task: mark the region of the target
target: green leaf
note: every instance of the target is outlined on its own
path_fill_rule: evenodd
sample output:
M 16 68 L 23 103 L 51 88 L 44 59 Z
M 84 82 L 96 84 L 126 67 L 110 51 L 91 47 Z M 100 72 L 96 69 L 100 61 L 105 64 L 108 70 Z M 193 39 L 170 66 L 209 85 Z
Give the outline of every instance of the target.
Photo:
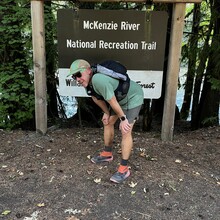
M 5 216 L 11 213 L 11 211 L 9 210 L 5 210 L 0 214 L 4 216 Z

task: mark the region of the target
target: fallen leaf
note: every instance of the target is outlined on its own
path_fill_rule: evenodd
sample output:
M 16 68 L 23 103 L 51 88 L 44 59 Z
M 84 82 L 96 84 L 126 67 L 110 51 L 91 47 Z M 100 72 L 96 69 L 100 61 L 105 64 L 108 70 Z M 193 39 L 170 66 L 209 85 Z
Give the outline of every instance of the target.
M 74 216 L 71 216 L 66 219 L 68 220 L 81 220 L 79 219 L 78 218 Z
M 55 177 L 53 175 L 49 181 L 51 183 Z
M 97 178 L 95 179 L 94 180 L 95 183 L 100 183 L 101 182 L 101 178 Z
M 92 173 L 92 171 L 87 170 L 87 172 L 90 176 Z
M 144 193 L 150 192 L 149 191 L 148 187 L 147 189 L 145 188 L 143 189 Z
M 37 147 L 43 149 L 43 147 L 37 144 L 34 145 Z
M 131 195 L 134 195 L 136 192 L 137 191 L 131 191 Z
M 38 219 L 38 214 L 42 212 L 39 211 L 36 211 L 32 213 L 31 216 L 32 217 L 26 217 L 22 220 L 33 220 L 36 219 L 34 220 Z
M 21 176 L 23 176 L 25 174 L 21 171 L 17 170 L 17 173 Z
M 74 214 L 72 215 L 76 214 L 81 213 L 81 210 L 74 209 L 70 208 L 71 209 L 67 209 L 63 212 L 70 214 Z
M 153 161 L 157 161 L 157 158 L 152 158 L 149 160 Z
M 40 207 L 44 207 L 45 205 L 45 203 L 38 203 L 37 206 Z
M 150 161 L 157 161 L 157 158 L 155 158 L 149 155 L 146 155 L 146 159 Z
M 128 184 L 131 188 L 133 188 L 138 184 L 136 183 L 132 182 Z
M 11 213 L 11 211 L 9 210 L 5 210 L 0 214 L 5 216 Z
M 193 171 L 194 174 L 199 176 L 201 174 L 199 172 Z
M 86 208 L 88 209 L 83 209 L 81 212 L 82 215 L 86 215 L 90 212 L 90 208 Z
M 119 154 L 123 153 L 122 152 L 122 150 L 120 149 L 116 152 Z
M 146 153 L 145 152 L 141 152 L 140 155 L 142 157 L 146 157 Z

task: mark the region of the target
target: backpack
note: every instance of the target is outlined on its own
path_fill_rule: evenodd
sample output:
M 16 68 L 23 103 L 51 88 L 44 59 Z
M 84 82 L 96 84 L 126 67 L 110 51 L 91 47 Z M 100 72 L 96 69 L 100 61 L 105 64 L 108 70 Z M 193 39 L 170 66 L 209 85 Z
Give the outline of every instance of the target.
M 111 60 L 107 60 L 101 63 L 92 65 L 91 67 L 93 71 L 93 74 L 99 73 L 104 74 L 111 77 L 119 80 L 119 84 L 115 91 L 114 91 L 117 101 L 119 101 L 125 98 L 125 96 L 126 96 L 130 86 L 130 79 L 127 73 L 127 69 L 120 63 L 116 61 Z M 93 96 L 100 100 L 103 100 L 103 97 L 95 92 L 91 85 L 86 88 L 86 90 L 88 95 Z

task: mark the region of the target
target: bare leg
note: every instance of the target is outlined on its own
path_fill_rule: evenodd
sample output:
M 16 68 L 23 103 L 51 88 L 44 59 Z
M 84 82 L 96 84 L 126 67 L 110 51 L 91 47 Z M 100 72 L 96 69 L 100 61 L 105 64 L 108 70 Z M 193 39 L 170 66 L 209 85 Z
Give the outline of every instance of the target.
M 112 115 L 114 116 L 110 116 L 109 121 L 110 122 L 106 125 L 104 125 L 104 142 L 105 146 L 112 146 L 114 137 L 114 125 L 118 118 L 116 115 Z
M 130 176 L 130 171 L 127 165 L 127 160 L 129 159 L 133 145 L 132 133 L 133 125 L 132 123 L 131 128 L 131 129 L 128 133 L 122 132 L 122 139 L 121 143 L 122 153 L 122 160 L 117 172 L 110 178 L 111 181 L 116 183 L 120 183 L 124 181 L 124 180 Z
M 129 159 L 131 152 L 131 151 L 133 147 L 133 140 L 132 135 L 133 123 L 131 129 L 128 133 L 122 133 L 122 139 L 121 143 L 122 153 L 122 159 L 127 160 Z
M 105 146 L 102 152 L 98 155 L 91 158 L 91 161 L 94 163 L 108 162 L 113 160 L 112 150 L 112 146 L 114 137 L 114 125 L 118 118 L 117 116 L 110 116 L 109 121 L 108 119 L 108 124 L 104 124 L 103 122 L 104 128 L 104 144 Z

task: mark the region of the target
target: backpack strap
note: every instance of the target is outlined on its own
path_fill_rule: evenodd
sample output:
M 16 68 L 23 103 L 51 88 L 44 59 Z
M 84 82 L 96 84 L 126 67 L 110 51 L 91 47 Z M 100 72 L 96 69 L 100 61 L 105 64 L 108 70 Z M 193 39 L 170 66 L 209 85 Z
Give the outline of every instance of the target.
M 111 77 L 114 78 L 121 80 L 126 81 L 128 77 L 128 75 L 124 73 L 117 72 L 113 70 L 99 64 L 97 64 L 97 68 L 96 71 L 102 73 Z
M 130 79 L 128 75 L 127 76 L 127 71 L 125 67 L 121 64 L 118 65 L 116 61 L 109 60 L 104 62 L 100 64 L 94 64 L 91 66 L 93 73 L 93 75 L 97 73 L 98 72 L 103 73 L 103 74 L 116 79 L 119 81 L 118 87 L 115 89 L 114 93 L 117 100 L 118 101 L 120 101 L 125 98 L 128 92 L 130 85 Z M 87 94 L 90 96 L 94 96 L 99 100 L 104 100 L 104 98 L 100 95 L 96 93 L 91 84 L 86 89 Z M 114 67 L 114 74 L 114 75 L 117 74 L 118 76 L 117 78 L 112 76 L 112 72 L 111 72 Z M 104 69 L 103 68 L 106 70 L 107 68 L 107 71 L 100 71 Z M 115 69 L 116 68 L 117 66 L 117 69 Z
M 117 101 L 120 101 L 125 98 L 127 94 L 130 87 L 130 80 L 128 77 L 126 81 L 119 80 L 119 84 L 115 91 L 114 91 Z
M 128 92 L 130 85 L 130 80 L 129 78 L 125 81 L 119 80 L 119 82 L 118 86 L 114 92 L 115 96 L 118 102 L 119 101 L 120 101 L 125 98 Z M 104 100 L 104 98 L 100 95 L 95 92 L 94 88 L 90 85 L 89 84 L 86 88 L 86 91 L 89 96 L 93 96 L 97 98 L 99 100 Z
M 98 100 L 104 100 L 104 98 L 100 95 L 96 93 L 92 85 L 88 85 L 86 88 L 87 95 L 96 97 Z

